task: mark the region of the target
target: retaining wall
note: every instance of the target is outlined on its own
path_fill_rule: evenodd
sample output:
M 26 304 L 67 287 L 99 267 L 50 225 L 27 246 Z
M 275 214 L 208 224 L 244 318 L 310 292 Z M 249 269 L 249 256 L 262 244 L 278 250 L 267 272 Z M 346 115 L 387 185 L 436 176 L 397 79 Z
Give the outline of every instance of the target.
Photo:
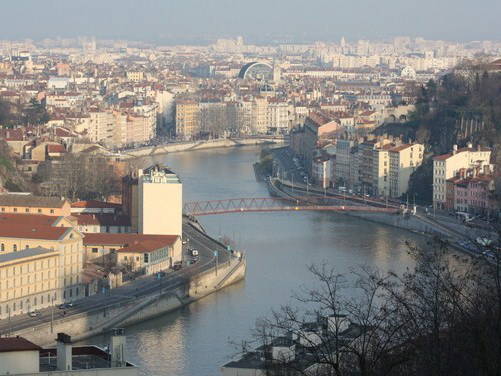
M 115 327 L 119 326 L 123 327 L 147 320 L 174 310 L 224 288 L 245 278 L 246 266 L 246 260 L 233 258 L 232 261 L 218 266 L 217 276 L 214 268 L 194 277 L 178 288 L 159 292 L 139 299 L 133 299 L 129 302 L 112 305 L 91 311 L 73 315 L 63 318 L 55 318 L 52 330 L 50 322 L 12 333 L 23 337 L 41 346 L 54 344 L 57 333 L 62 332 L 70 335 L 74 341 L 77 341 L 106 332 Z
M 223 148 L 245 146 L 253 145 L 274 144 L 280 142 L 284 142 L 284 140 L 279 138 L 275 139 L 257 138 L 250 138 L 248 139 L 226 139 L 206 141 L 202 141 L 170 144 L 157 146 L 146 147 L 133 150 L 124 153 L 124 158 L 131 158 L 144 157 L 154 155 L 181 152 L 195 150 L 200 150 L 218 148 Z

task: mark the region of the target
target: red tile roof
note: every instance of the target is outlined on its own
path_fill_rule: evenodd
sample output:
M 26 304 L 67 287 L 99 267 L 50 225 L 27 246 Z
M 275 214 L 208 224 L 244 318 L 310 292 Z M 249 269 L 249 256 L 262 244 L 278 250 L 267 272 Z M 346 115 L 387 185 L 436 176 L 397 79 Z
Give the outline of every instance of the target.
M 119 252 L 138 252 L 142 253 L 147 252 L 151 252 L 164 247 L 173 245 L 178 238 L 178 236 L 172 235 L 150 235 L 131 233 L 122 234 L 102 233 L 86 233 L 83 242 L 85 246 L 98 245 L 115 246 L 120 247 Z
M 47 152 L 50 153 L 65 153 L 66 151 L 66 150 L 63 145 L 57 144 L 50 144 L 48 145 L 47 146 Z
M 4 213 L 0 213 L 0 226 L 11 224 L 22 224 L 26 226 L 33 225 L 43 225 L 54 226 L 60 217 L 35 214 L 24 214 Z
M 129 217 L 125 215 L 103 214 L 76 214 L 73 216 L 77 219 L 78 225 L 90 225 L 113 226 L 129 226 L 131 225 Z
M 6 338 L 0 338 L 0 353 L 6 352 L 25 351 L 39 351 L 43 349 L 39 346 L 21 337 L 8 337 Z
M 21 224 L 16 224 L 10 223 L 5 225 L 0 226 L 0 237 L 17 238 L 35 239 L 52 240 L 58 240 L 62 238 L 68 231 L 72 230 L 71 228 L 61 227 L 54 227 L 47 225 L 39 225 L 35 224 L 31 225 Z
M 120 204 L 104 202 L 102 201 L 93 200 L 89 200 L 87 201 L 78 201 L 71 204 L 72 209 L 73 208 L 111 208 L 115 209 L 116 208 L 120 208 L 121 206 Z

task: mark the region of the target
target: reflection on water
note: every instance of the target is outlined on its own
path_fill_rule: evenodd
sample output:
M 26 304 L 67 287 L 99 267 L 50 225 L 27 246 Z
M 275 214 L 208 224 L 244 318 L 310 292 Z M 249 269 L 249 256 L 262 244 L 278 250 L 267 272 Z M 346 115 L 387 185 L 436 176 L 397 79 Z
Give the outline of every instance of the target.
M 249 338 L 250 331 L 258 317 L 268 314 L 272 308 L 289 302 L 293 290 L 312 281 L 306 265 L 328 262 L 340 273 L 346 273 L 359 266 L 370 266 L 402 273 L 411 262 L 406 250 L 405 240 L 415 241 L 419 239 L 413 234 L 393 228 L 334 213 L 316 212 L 276 212 L 272 213 L 242 213 L 203 217 L 199 218 L 210 234 L 230 236 L 247 253 L 248 269 L 246 281 L 219 292 L 180 310 L 127 329 L 127 347 L 129 360 L 141 366 L 145 375 L 218 375 L 220 366 L 236 351 L 230 341 L 237 342 Z M 173 154 L 156 158 L 155 162 L 165 162 L 181 176 L 184 186 L 184 197 L 186 201 L 245 197 L 268 197 L 265 185 L 255 181 L 251 164 L 257 160 L 260 149 L 252 147 Z M 105 339 L 97 337 L 87 342 L 105 343 Z

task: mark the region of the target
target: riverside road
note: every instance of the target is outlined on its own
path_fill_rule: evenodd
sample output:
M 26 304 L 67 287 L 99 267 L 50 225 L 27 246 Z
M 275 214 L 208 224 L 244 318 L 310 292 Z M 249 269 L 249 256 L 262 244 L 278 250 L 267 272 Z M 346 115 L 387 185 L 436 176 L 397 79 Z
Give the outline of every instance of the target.
M 183 247 L 183 258 L 188 259 L 188 247 L 197 249 L 199 253 L 199 258 L 197 262 L 191 265 L 187 265 L 177 271 L 169 270 L 163 278 L 158 279 L 155 275 L 139 278 L 128 284 L 74 302 L 73 306 L 61 310 L 56 306 L 38 311 L 40 315 L 36 317 L 31 317 L 26 314 L 14 316 L 9 319 L 0 320 L 0 336 L 62 318 L 67 318 L 85 312 L 89 312 L 125 302 L 157 292 L 162 289 L 174 289 L 186 283 L 191 278 L 215 266 L 216 261 L 221 264 L 229 260 L 230 255 L 224 246 L 207 235 L 198 230 L 186 220 L 183 226 L 184 238 L 190 240 Z M 217 252 L 217 261 L 214 253 Z

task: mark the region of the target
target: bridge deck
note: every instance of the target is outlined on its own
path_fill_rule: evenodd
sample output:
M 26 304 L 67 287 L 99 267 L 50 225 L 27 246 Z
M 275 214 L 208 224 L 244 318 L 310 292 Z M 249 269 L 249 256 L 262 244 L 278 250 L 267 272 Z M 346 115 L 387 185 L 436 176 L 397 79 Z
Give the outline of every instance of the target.
M 268 198 L 242 198 L 223 200 L 202 201 L 186 203 L 184 207 L 184 213 L 188 215 L 198 216 L 207 215 L 235 213 L 254 212 L 300 211 L 333 211 L 344 212 L 348 211 L 367 212 L 396 213 L 400 210 L 393 207 L 388 208 L 365 205 L 340 205 L 342 204 L 330 205 L 326 203 L 330 200 L 317 197 L 297 199 L 291 206 L 291 201 L 283 198 Z

